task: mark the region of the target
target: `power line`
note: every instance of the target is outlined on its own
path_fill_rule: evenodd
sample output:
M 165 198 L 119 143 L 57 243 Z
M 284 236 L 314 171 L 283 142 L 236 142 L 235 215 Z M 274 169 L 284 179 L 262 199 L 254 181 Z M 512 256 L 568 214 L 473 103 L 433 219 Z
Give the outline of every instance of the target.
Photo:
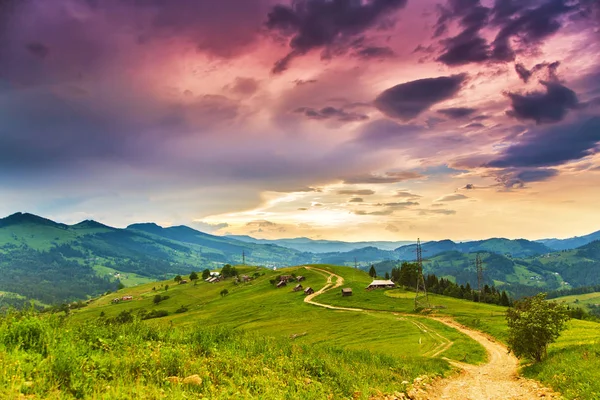
M 418 273 L 416 287 L 416 293 L 415 297 L 414 306 L 415 310 L 422 308 L 430 308 L 430 305 L 427 292 L 424 278 L 423 274 L 422 255 L 422 250 L 420 240 L 418 237 L 416 250 L 417 256 L 417 263 Z

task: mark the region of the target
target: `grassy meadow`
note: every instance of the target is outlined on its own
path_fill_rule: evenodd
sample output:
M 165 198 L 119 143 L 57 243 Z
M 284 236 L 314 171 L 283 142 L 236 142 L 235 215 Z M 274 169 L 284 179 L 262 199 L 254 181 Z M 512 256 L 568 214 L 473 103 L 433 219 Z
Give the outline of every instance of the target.
M 367 399 L 374 395 L 406 391 L 408 382 L 421 375 L 442 376 L 454 371 L 445 358 L 476 364 L 486 360 L 485 351 L 477 342 L 439 322 L 413 312 L 414 293 L 402 289 L 365 291 L 371 279 L 365 272 L 347 267 L 318 265 L 311 269 L 296 267 L 274 271 L 263 268 L 236 266 L 240 273 L 255 277 L 249 282 L 236 284 L 231 278 L 212 284 L 201 281 L 179 284 L 172 280 L 149 283 L 123 289 L 91 301 L 87 307 L 73 310 L 66 315 L 9 315 L 0 321 L 0 398 L 76 398 L 109 399 L 150 398 L 245 398 L 278 399 L 348 398 Z M 550 349 L 548 359 L 540 364 L 523 368 L 525 374 L 559 390 L 569 399 L 587 398 L 598 393 L 598 323 L 572 320 L 568 329 Z M 432 294 L 429 301 L 436 307 L 430 314 L 452 317 L 464 324 L 486 332 L 502 341 L 507 333 L 503 307 L 476 303 Z M 331 290 L 315 298 L 319 303 L 366 309 L 362 311 L 331 310 L 304 303 L 304 292 L 293 292 L 294 282 L 279 290 L 269 282 L 279 275 L 301 275 L 307 278 L 300 284 L 318 290 L 326 284 L 327 274 L 314 268 L 327 270 L 345 277 L 344 287 L 353 287 L 353 296 L 342 298 L 340 289 Z M 111 300 L 131 295 L 133 300 L 113 304 Z M 176 381 L 195 375 L 187 385 Z

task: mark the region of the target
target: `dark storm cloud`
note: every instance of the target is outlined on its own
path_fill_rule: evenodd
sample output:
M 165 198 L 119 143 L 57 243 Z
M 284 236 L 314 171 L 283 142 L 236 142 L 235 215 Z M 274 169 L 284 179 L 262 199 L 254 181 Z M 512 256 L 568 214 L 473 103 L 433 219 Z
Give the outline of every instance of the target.
M 560 64 L 561 63 L 557 61 L 552 63 L 541 63 L 537 64 L 529 71 L 523 64 L 519 63 L 515 63 L 515 70 L 521 79 L 526 83 L 528 82 L 532 75 L 533 75 L 547 67 L 548 74 L 547 79 L 553 81 L 557 80 L 556 71 Z
M 562 126 L 553 126 L 549 128 L 533 130 L 522 136 L 521 140 L 505 149 L 499 158 L 490 162 L 484 166 L 499 168 L 520 168 L 557 166 L 597 153 L 600 140 L 600 117 L 594 117 L 582 123 L 580 122 Z
M 380 59 L 391 58 L 395 57 L 394 51 L 388 47 L 370 46 L 361 48 L 354 53 L 357 56 L 364 59 Z
M 453 97 L 458 93 L 467 77 L 466 74 L 455 75 L 442 77 L 421 79 L 397 85 L 382 92 L 375 100 L 374 104 L 381 112 L 390 117 L 394 118 L 398 118 L 406 121 L 414 118 L 435 104 Z
M 479 0 L 448 0 L 445 5 L 439 7 L 439 17 L 435 28 L 434 37 L 439 37 L 448 31 L 447 27 L 450 22 L 457 20 L 462 30 L 456 36 L 441 40 L 443 50 L 437 60 L 447 65 L 453 66 L 471 63 L 478 63 L 491 61 L 498 62 L 508 62 L 514 60 L 517 50 L 525 49 L 533 49 L 545 39 L 554 34 L 562 27 L 562 19 L 568 15 L 582 11 L 584 6 L 580 3 L 574 3 L 568 0 L 497 0 L 492 8 L 484 7 Z M 489 43 L 481 33 L 482 29 L 491 27 L 498 30 L 493 41 Z M 518 39 L 519 47 L 516 51 L 512 46 L 513 39 Z
M 97 8 L 115 12 L 127 12 L 141 28 L 139 37 L 141 43 L 161 37 L 186 37 L 193 41 L 199 50 L 223 57 L 229 57 L 248 50 L 250 45 L 259 35 L 259 27 L 268 9 L 268 2 L 264 0 L 178 0 L 110 1 L 93 2 Z M 78 0 L 87 3 L 89 0 Z
M 388 172 L 383 175 L 363 175 L 359 176 L 351 177 L 344 179 L 344 183 L 349 184 L 377 184 L 396 183 L 408 180 L 421 178 L 424 176 L 414 171 L 402 171 L 400 172 Z
M 363 198 L 355 197 L 353 198 L 352 198 L 347 202 L 354 203 L 360 203 L 364 202 L 364 199 Z
M 507 113 L 512 116 L 522 120 L 527 119 L 534 120 L 537 124 L 545 123 L 549 123 L 561 121 L 566 115 L 568 110 L 578 108 L 579 104 L 577 96 L 574 91 L 556 82 L 551 82 L 541 81 L 540 83 L 545 86 L 547 92 L 533 92 L 525 94 L 507 93 L 511 101 L 512 110 Z
M 309 119 L 322 120 L 336 120 L 342 122 L 350 122 L 363 121 L 369 119 L 367 115 L 351 112 L 344 111 L 343 109 L 328 106 L 320 109 L 316 109 L 308 107 L 301 107 L 294 110 L 294 113 L 298 113 Z
M 468 116 L 472 114 L 478 110 L 473 108 L 458 107 L 456 108 L 450 108 L 437 110 L 437 112 L 442 114 L 450 118 L 457 119 L 463 118 Z
M 315 49 L 323 49 L 326 56 L 338 53 L 353 40 L 375 26 L 391 13 L 406 6 L 407 0 L 374 0 L 363 4 L 359 1 L 345 0 L 328 1 L 316 0 L 296 0 L 291 6 L 283 5 L 275 5 L 269 13 L 266 25 L 267 29 L 289 39 L 290 52 L 276 63 L 273 69 L 273 73 L 279 73 L 287 69 L 293 59 Z

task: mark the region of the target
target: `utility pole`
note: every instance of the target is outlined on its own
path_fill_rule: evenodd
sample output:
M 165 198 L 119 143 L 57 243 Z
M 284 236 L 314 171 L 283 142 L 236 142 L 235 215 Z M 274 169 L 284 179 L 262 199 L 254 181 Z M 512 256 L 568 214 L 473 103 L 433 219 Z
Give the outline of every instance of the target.
M 357 259 L 355 256 L 354 259 L 355 269 L 357 269 L 358 268 L 357 263 Z
M 243 255 L 243 260 L 242 265 L 245 265 L 245 251 L 243 251 L 242 257 Z
M 429 301 L 424 278 L 423 274 L 422 257 L 422 250 L 420 240 L 418 237 L 416 250 L 417 254 L 417 264 L 418 268 L 417 275 L 416 292 L 414 304 L 414 309 L 417 310 L 420 308 L 431 308 Z
M 476 256 L 476 268 L 477 274 L 478 296 L 478 300 L 480 303 L 482 299 L 483 285 L 483 266 L 481 258 L 479 254 L 479 252 Z M 485 301 L 485 294 L 484 296 L 483 295 Z

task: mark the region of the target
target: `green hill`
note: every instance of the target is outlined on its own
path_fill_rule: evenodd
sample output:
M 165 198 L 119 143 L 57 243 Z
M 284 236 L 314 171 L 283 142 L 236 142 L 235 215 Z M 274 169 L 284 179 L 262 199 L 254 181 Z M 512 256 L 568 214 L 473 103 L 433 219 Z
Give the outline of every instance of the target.
M 111 228 L 94 221 L 86 221 L 69 226 L 30 214 L 17 213 L 0 220 L 0 290 L 17 294 L 49 304 L 80 299 L 116 289 L 118 282 L 130 285 L 162 279 L 180 273 L 189 274 L 191 270 L 199 271 L 229 263 L 241 263 L 244 256 L 247 263 L 266 264 L 280 266 L 311 261 L 311 255 L 278 246 L 246 243 L 202 233 L 186 227 L 162 228 L 154 224 L 137 224 L 124 229 Z
M 402 397 L 398 393 L 410 391 L 413 381 L 430 382 L 432 377 L 452 374 L 453 367 L 446 359 L 478 364 L 486 358 L 483 348 L 476 342 L 445 324 L 412 311 L 414 293 L 401 289 L 366 291 L 365 286 L 372 280 L 365 272 L 353 268 L 324 265 L 291 267 L 278 271 L 255 267 L 235 266 L 252 280 L 238 283 L 231 278 L 215 283 L 204 282 L 177 284 L 172 280 L 144 284 L 94 299 L 85 307 L 60 315 L 33 316 L 12 314 L 0 319 L 0 396 L 4 398 L 30 397 L 53 399 L 88 398 L 211 398 L 218 399 L 241 398 L 281 399 L 346 398 L 362 399 Z M 526 374 L 560 390 L 567 399 L 592 398 L 600 389 L 596 375 L 599 369 L 598 324 L 584 321 L 571 321 L 568 329 L 549 350 L 549 358 L 541 364 L 525 369 Z M 462 324 L 484 331 L 503 342 L 506 333 L 505 308 L 439 296 L 429 296 L 433 307 L 429 316 L 455 319 Z M 302 292 L 293 292 L 293 284 L 278 289 L 270 282 L 280 275 L 302 275 L 304 287 L 322 288 L 331 279 L 330 272 L 344 277 L 344 287 L 353 288 L 353 296 L 345 297 L 336 288 L 315 298 L 323 304 L 366 310 L 362 311 L 333 310 L 306 304 Z M 113 299 L 132 295 L 131 299 L 113 303 Z

